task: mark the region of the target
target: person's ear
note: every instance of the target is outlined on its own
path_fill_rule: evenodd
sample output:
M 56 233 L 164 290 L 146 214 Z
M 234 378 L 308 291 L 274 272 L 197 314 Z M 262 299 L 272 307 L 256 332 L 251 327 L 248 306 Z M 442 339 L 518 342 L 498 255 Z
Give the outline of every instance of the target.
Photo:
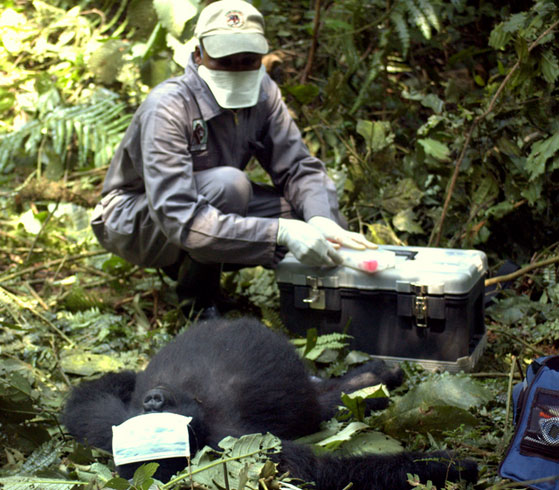
M 196 46 L 193 54 L 195 63 L 199 65 L 202 64 L 202 60 L 200 48 L 199 46 Z

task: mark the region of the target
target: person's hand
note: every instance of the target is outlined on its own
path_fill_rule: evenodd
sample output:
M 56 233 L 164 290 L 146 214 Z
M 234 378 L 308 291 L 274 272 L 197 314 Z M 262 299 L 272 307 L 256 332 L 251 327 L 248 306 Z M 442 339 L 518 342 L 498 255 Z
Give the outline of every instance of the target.
M 328 240 L 340 246 L 346 247 L 358 250 L 373 249 L 378 248 L 377 245 L 369 241 L 361 234 L 345 230 L 332 220 L 325 217 L 318 216 L 314 216 L 307 222 L 314 227 Z
M 334 266 L 342 263 L 342 258 L 339 254 L 318 229 L 303 221 L 289 219 L 279 218 L 279 223 L 277 239 L 277 243 L 287 247 L 300 262 L 308 265 L 317 266 Z

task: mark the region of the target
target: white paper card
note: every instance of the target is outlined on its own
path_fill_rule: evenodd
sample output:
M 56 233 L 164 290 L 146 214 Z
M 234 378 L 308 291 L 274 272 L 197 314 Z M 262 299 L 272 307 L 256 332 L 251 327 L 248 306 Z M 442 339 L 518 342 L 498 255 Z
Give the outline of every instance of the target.
M 193 418 L 167 412 L 162 413 L 152 413 L 140 415 L 129 419 L 120 425 L 112 427 L 113 433 L 112 447 L 115 464 L 120 465 L 137 462 L 177 457 L 190 457 L 188 425 Z

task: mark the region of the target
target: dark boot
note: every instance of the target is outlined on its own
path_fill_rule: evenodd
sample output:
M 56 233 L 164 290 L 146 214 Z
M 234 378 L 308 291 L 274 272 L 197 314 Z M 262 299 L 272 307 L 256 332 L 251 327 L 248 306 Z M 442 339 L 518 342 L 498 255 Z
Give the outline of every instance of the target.
M 235 308 L 236 304 L 222 293 L 220 285 L 221 273 L 221 264 L 203 264 L 194 260 L 187 255 L 180 265 L 163 268 L 165 273 L 178 282 L 176 289 L 181 309 L 186 318 L 208 319 L 218 317 L 225 312 Z

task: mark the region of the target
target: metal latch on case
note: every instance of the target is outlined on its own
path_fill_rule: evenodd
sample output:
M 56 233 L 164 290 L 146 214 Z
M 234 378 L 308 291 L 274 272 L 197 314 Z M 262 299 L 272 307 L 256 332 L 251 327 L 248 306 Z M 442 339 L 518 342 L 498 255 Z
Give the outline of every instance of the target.
M 411 284 L 411 292 L 415 295 L 413 299 L 413 314 L 416 322 L 416 326 L 420 328 L 428 328 L 428 301 L 427 303 L 428 286 L 420 284 Z
M 303 299 L 303 302 L 308 304 L 310 309 L 325 310 L 325 291 L 318 288 L 322 286 L 322 281 L 318 277 L 310 276 L 306 276 L 306 282 L 307 286 L 310 286 L 309 296 Z

